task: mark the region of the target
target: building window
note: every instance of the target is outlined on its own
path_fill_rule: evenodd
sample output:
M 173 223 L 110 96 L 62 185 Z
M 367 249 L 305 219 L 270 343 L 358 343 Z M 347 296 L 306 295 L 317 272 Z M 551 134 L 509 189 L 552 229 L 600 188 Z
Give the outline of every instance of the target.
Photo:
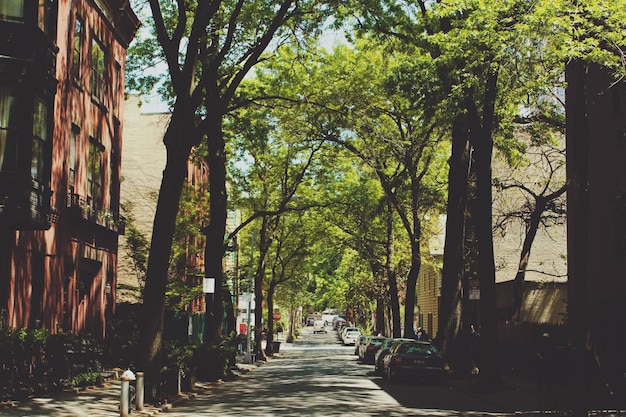
M 17 101 L 15 96 L 10 88 L 5 86 L 0 86 L 0 172 L 15 172 L 17 167 L 17 152 L 18 148 L 17 135 L 17 127 L 16 115 L 18 114 L 16 109 Z
M 81 56 L 83 41 L 83 28 L 84 26 L 81 18 L 77 13 L 74 26 L 73 50 L 72 55 L 72 76 L 75 81 L 79 82 L 81 77 Z
M 69 154 L 68 158 L 69 162 L 68 183 L 71 190 L 74 190 L 76 180 L 77 162 L 77 147 L 80 130 L 78 126 L 72 124 L 70 136 L 69 151 L 68 149 Z
M 0 18 L 11 20 L 18 20 L 22 21 L 24 16 L 24 0 L 0 0 Z
M 104 49 L 99 40 L 93 39 L 91 47 L 91 93 L 100 103 L 104 103 L 105 81 L 105 54 Z
M 50 21 L 52 6 L 52 0 L 38 0 L 38 26 L 44 33 L 48 34 L 49 32 L 51 21 Z
M 48 129 L 47 122 L 47 107 L 45 102 L 41 98 L 36 97 L 34 105 L 33 122 L 33 137 L 31 159 L 31 178 L 41 183 L 44 179 L 45 153 Z
M 88 176 L 88 200 L 93 208 L 99 210 L 102 206 L 102 192 L 103 172 L 102 168 L 103 146 L 92 138 L 91 139 L 89 145 Z

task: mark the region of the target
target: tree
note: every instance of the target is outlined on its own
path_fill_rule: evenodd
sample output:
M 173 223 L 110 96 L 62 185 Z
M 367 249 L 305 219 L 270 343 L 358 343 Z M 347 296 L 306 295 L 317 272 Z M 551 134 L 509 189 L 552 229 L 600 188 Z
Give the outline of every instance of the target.
M 134 214 L 134 208 L 132 202 L 126 201 L 121 204 L 121 208 L 126 220 L 125 242 L 123 248 L 128 255 L 131 261 L 131 269 L 137 278 L 137 286 L 129 286 L 129 288 L 120 288 L 119 283 L 117 290 L 129 290 L 135 297 L 140 298 L 145 284 L 145 276 L 147 268 L 147 262 L 149 250 L 149 242 L 145 235 L 137 226 Z
M 232 165 L 232 187 L 238 195 L 236 202 L 245 211 L 247 217 L 233 234 L 257 221 L 256 240 L 258 247 L 258 256 L 255 267 L 251 269 L 254 275 L 256 345 L 255 350 L 263 358 L 264 353 L 261 347 L 260 329 L 262 329 L 264 294 L 266 290 L 270 306 L 275 287 L 286 280 L 293 278 L 294 274 L 286 274 L 287 265 L 280 265 L 279 259 L 268 260 L 272 246 L 278 242 L 287 214 L 302 212 L 320 204 L 319 200 L 310 197 L 304 188 L 312 180 L 311 167 L 324 143 L 302 128 L 299 122 L 299 107 L 294 108 L 280 107 L 271 111 L 266 108 L 241 109 L 232 121 L 241 127 L 234 141 L 239 144 L 236 159 L 241 163 Z M 284 256 L 284 250 L 275 249 L 275 256 Z M 293 256 L 298 253 L 299 245 L 288 252 Z M 269 282 L 265 283 L 268 270 L 272 271 Z M 261 84 L 265 87 L 271 87 L 270 82 Z
M 615 15 L 623 15 L 623 5 L 614 7 L 603 1 L 582 4 L 578 2 L 529 3 L 516 1 L 478 2 L 461 0 L 450 2 L 418 2 L 416 8 L 404 1 L 361 2 L 359 23 L 363 29 L 399 39 L 422 50 L 432 58 L 439 91 L 444 92 L 441 109 L 452 116 L 447 120 L 452 137 L 452 154 L 450 174 L 450 185 L 446 247 L 442 293 L 442 318 L 440 331 L 445 338 L 455 337 L 458 321 L 451 316 L 459 311 L 458 289 L 463 266 L 459 259 L 465 225 L 459 214 L 466 206 L 464 202 L 471 172 L 475 182 L 472 222 L 477 240 L 478 267 L 481 285 L 482 351 L 481 380 L 490 383 L 497 379 L 496 348 L 495 280 L 491 223 L 492 172 L 491 164 L 494 147 L 512 141 L 512 121 L 520 115 L 520 106 L 529 90 L 536 97 L 555 85 L 555 79 L 542 76 L 543 71 L 553 76 L 555 70 L 563 71 L 562 63 L 557 63 L 559 59 L 587 54 L 586 59 L 606 58 L 608 54 L 599 45 L 609 49 L 622 44 L 623 30 L 615 30 L 621 23 Z M 576 36 L 585 38 L 583 42 L 572 41 L 572 21 Z M 614 9 L 615 14 L 605 12 Z
M 526 152 L 528 162 L 521 162 L 507 173 L 505 177 L 494 178 L 496 189 L 500 191 L 496 199 L 508 204 L 503 210 L 495 213 L 495 222 L 494 229 L 504 234 L 509 226 L 521 222 L 524 226 L 525 233 L 513 285 L 513 301 L 508 313 L 507 321 L 519 316 L 523 298 L 523 287 L 533 244 L 539 230 L 543 228 L 549 232 L 552 226 L 564 224 L 566 211 L 564 195 L 566 190 L 565 179 L 565 150 L 562 146 L 547 144 L 542 146 L 534 146 L 535 151 L 530 150 Z M 542 273 L 549 274 L 548 270 Z
M 366 166 L 374 172 L 385 194 L 398 216 L 409 239 L 411 261 L 406 283 L 404 329 L 404 335 L 413 335 L 416 284 L 421 264 L 421 247 L 424 239 L 421 223 L 424 216 L 430 210 L 436 211 L 441 207 L 445 192 L 441 175 L 446 172 L 443 168 L 446 152 L 445 142 L 439 140 L 440 135 L 428 102 L 433 97 L 425 93 L 429 85 L 429 79 L 420 78 L 420 73 L 407 73 L 406 66 L 422 64 L 420 56 L 397 53 L 393 58 L 383 58 L 383 53 L 371 48 L 373 41 L 365 39 L 355 43 L 354 49 L 336 48 L 326 78 L 335 77 L 344 81 L 334 85 L 337 113 L 341 113 L 340 134 L 331 138 L 363 161 Z M 354 89 L 356 82 L 365 84 L 368 88 Z M 416 88 L 425 94 L 415 93 Z M 365 55 L 369 56 L 366 61 L 361 58 Z M 382 43 L 379 48 L 383 49 L 386 45 Z
M 349 247 L 358 254 L 361 260 L 369 265 L 372 277 L 370 286 L 365 295 L 376 301 L 376 319 L 375 330 L 386 332 L 388 328 L 394 337 L 400 337 L 402 333 L 401 323 L 398 272 L 409 261 L 407 251 L 401 250 L 396 251 L 396 245 L 402 249 L 407 243 L 402 225 L 398 221 L 398 217 L 389 200 L 385 195 L 376 176 L 363 162 L 353 160 L 353 156 L 338 168 L 343 173 L 336 182 L 333 191 L 336 196 L 332 210 L 327 210 L 324 216 L 327 222 L 336 226 L 342 232 L 336 237 L 342 246 Z M 351 271 L 346 278 L 353 276 Z M 389 323 L 385 322 L 385 317 L 389 319 Z M 338 303 L 327 303 L 334 306 Z
M 227 202 L 225 141 L 223 134 L 223 116 L 235 105 L 233 101 L 240 84 L 258 62 L 273 40 L 277 46 L 294 34 L 298 35 L 314 29 L 327 13 L 324 4 L 311 1 L 299 2 L 284 0 L 276 4 L 272 2 L 218 1 L 209 2 L 148 0 L 151 13 L 150 28 L 152 36 L 143 37 L 130 49 L 127 71 L 143 74 L 143 69 L 160 59 L 167 67 L 167 81 L 159 91 L 169 99 L 172 111 L 170 123 L 164 136 L 167 158 L 157 204 L 145 285 L 141 345 L 143 350 L 141 368 L 145 371 L 148 397 L 154 397 L 159 383 L 163 335 L 163 321 L 168 262 L 174 233 L 176 213 L 191 150 L 206 139 L 210 179 L 210 203 L 211 217 L 206 227 L 205 276 L 217 278 L 213 316 L 217 319 L 208 321 L 206 330 L 209 340 L 215 339 L 219 329 L 218 317 L 222 317 L 221 289 Z M 153 74 L 131 78 L 130 87 L 152 88 L 158 78 Z
M 273 317 L 275 297 L 280 287 L 293 283 L 301 283 L 303 278 L 308 272 L 309 257 L 312 253 L 311 249 L 315 241 L 319 240 L 324 230 L 315 223 L 315 216 L 311 216 L 309 212 L 287 212 L 281 217 L 276 236 L 275 243 L 269 264 L 270 276 L 267 292 L 267 320 L 268 326 L 266 351 L 270 356 L 273 352 L 274 321 Z

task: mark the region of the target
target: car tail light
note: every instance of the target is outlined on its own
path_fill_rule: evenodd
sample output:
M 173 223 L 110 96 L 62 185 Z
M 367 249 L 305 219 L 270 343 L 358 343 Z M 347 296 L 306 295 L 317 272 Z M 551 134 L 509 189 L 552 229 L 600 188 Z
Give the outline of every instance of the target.
M 371 346 L 367 346 L 367 350 L 370 351 L 374 351 L 375 349 L 375 347 L 370 345 Z
M 401 365 L 402 361 L 402 357 L 400 356 L 396 355 L 391 358 L 392 363 L 394 363 L 396 365 Z

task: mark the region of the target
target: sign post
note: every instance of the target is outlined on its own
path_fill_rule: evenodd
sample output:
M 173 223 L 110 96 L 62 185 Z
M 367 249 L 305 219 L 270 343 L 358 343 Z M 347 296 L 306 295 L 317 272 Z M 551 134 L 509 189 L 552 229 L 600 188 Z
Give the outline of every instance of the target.
M 246 334 L 247 338 L 246 349 L 244 360 L 245 363 L 249 364 L 253 363 L 251 351 L 251 309 L 252 293 L 243 293 L 242 296 L 243 301 L 247 303 L 247 330 Z

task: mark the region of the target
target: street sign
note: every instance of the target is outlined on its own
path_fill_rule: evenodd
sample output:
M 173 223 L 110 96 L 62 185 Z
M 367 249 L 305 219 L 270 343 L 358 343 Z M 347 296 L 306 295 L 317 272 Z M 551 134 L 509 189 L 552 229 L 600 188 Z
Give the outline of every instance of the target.
M 214 294 L 215 292 L 215 283 L 216 279 L 214 278 L 204 278 L 203 283 L 203 292 L 206 294 Z
M 470 300 L 480 300 L 480 283 L 479 279 L 469 279 L 468 281 L 469 293 L 468 291 L 469 299 Z

